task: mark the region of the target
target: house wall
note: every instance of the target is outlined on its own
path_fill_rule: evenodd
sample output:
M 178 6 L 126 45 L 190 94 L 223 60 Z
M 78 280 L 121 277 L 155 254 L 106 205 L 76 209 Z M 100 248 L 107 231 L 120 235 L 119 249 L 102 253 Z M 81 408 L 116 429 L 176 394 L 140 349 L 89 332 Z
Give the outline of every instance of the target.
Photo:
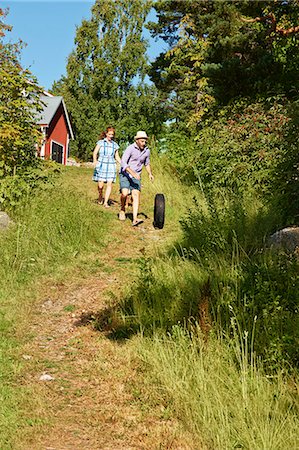
M 69 140 L 67 124 L 64 114 L 62 103 L 57 110 L 55 115 L 48 129 L 47 137 L 45 145 L 45 159 L 51 159 L 51 145 L 52 141 L 56 142 L 64 147 L 63 154 L 63 164 L 66 165 L 68 154 L 68 148 Z

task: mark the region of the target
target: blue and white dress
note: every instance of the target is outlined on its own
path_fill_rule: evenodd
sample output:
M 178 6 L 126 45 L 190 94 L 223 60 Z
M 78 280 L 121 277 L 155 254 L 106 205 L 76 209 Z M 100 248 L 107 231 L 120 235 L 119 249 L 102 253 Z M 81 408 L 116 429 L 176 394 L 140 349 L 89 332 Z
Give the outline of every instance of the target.
M 113 141 L 110 142 L 109 143 L 105 137 L 103 140 L 99 140 L 97 143 L 99 146 L 98 162 L 94 170 L 93 181 L 103 181 L 105 182 L 110 181 L 115 182 L 116 178 L 116 167 L 115 154 L 119 147 L 117 143 Z

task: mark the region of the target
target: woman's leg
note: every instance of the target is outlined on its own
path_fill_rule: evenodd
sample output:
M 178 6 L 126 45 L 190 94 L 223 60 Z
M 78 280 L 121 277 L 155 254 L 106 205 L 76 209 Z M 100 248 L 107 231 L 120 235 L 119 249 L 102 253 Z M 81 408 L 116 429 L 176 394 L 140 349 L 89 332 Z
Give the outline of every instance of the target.
M 103 203 L 103 191 L 104 183 L 103 181 L 99 181 L 98 184 L 98 192 L 99 194 L 98 203 L 101 204 Z
M 109 206 L 108 202 L 111 194 L 112 186 L 112 181 L 107 181 L 107 184 L 105 194 L 104 206 L 107 207 Z

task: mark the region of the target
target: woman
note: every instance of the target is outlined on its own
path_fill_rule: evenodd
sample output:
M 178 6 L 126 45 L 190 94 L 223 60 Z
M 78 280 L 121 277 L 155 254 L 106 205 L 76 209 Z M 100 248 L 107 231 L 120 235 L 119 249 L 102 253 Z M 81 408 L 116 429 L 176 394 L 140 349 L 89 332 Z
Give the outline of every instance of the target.
M 119 147 L 115 141 L 114 143 L 115 129 L 112 127 L 108 127 L 105 132 L 101 133 L 99 141 L 97 143 L 93 152 L 94 173 L 92 180 L 98 182 L 98 189 L 99 195 L 98 204 L 104 204 L 104 207 L 109 208 L 109 199 L 112 188 L 112 183 L 114 183 L 116 179 L 116 160 L 120 165 L 121 161 L 118 151 Z M 107 184 L 105 193 L 105 197 L 103 197 L 104 182 Z

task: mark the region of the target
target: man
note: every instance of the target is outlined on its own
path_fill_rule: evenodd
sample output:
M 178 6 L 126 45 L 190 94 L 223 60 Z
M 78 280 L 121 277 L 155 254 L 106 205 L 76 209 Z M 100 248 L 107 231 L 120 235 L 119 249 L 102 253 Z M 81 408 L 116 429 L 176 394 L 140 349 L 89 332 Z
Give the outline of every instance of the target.
M 147 146 L 148 135 L 143 131 L 138 131 L 135 137 L 135 142 L 127 147 L 121 159 L 121 168 L 119 177 L 120 179 L 121 201 L 121 210 L 119 214 L 119 220 L 126 220 L 125 210 L 127 197 L 130 192 L 132 194 L 133 208 L 133 219 L 132 226 L 137 226 L 144 221 L 138 219 L 138 214 L 140 198 L 141 184 L 141 172 L 144 165 L 151 181 L 155 180 L 151 172 L 150 161 L 150 152 Z

